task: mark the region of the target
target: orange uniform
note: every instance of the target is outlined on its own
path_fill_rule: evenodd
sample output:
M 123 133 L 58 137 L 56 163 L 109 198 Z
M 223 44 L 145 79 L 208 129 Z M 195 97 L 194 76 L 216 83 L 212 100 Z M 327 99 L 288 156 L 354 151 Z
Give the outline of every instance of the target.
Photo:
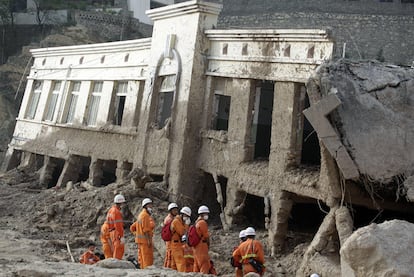
M 124 252 L 124 241 L 123 243 L 124 235 L 123 218 L 120 209 L 121 208 L 117 205 L 113 205 L 107 214 L 107 218 L 106 220 L 108 224 L 110 236 L 110 239 L 113 245 L 113 258 L 120 259 L 122 259 Z
M 102 244 L 102 249 L 104 253 L 105 258 L 112 258 L 113 256 L 113 248 L 112 243 L 110 239 L 109 225 L 107 221 L 105 221 L 101 227 L 100 239 Z
M 177 269 L 175 265 L 176 264 L 172 265 L 171 247 L 171 243 L 170 241 L 166 241 L 166 252 L 163 266 L 167 268 Z M 171 223 L 174 218 L 174 217 L 170 212 L 165 218 L 163 222 L 164 225 L 168 224 L 170 221 Z
M 99 261 L 100 261 L 99 257 L 94 254 L 88 250 L 80 256 L 80 263 L 84 264 L 88 264 L 90 265 L 94 264 Z
M 139 215 L 137 221 L 133 224 L 132 224 L 130 228 L 131 232 L 135 234 L 135 241 L 138 245 L 138 260 L 142 270 L 144 268 L 153 265 L 153 241 L 152 243 L 154 229 L 155 227 L 155 223 L 153 219 L 146 209 L 144 208 Z
M 178 214 L 174 219 L 171 224 L 172 236 L 171 242 L 171 246 L 172 264 L 175 264 L 177 271 L 182 272 L 186 272 L 186 265 L 184 257 L 183 244 L 181 240 L 182 237 L 185 233 L 188 228 L 188 226 L 184 224 L 182 217 Z
M 183 250 L 185 263 L 186 267 L 186 271 L 184 272 L 193 272 L 194 260 L 193 250 L 192 247 L 188 246 L 188 244 L 187 243 L 183 243 Z
M 210 259 L 208 252 L 209 248 L 209 239 L 208 226 L 207 222 L 203 219 L 199 218 L 196 222 L 196 227 L 197 233 L 201 239 L 199 244 L 193 248 L 194 254 L 194 265 L 193 272 L 200 272 L 204 274 L 209 274 L 211 266 Z
M 251 272 L 258 273 L 253 266 L 249 263 L 249 259 L 252 258 L 263 265 L 265 261 L 264 258 L 264 253 L 262 244 L 257 240 L 250 238 L 248 238 L 245 242 L 241 243 L 237 249 L 233 253 L 233 258 L 236 261 L 241 261 L 242 266 L 243 274 L 244 275 Z M 263 274 L 264 270 L 260 273 Z

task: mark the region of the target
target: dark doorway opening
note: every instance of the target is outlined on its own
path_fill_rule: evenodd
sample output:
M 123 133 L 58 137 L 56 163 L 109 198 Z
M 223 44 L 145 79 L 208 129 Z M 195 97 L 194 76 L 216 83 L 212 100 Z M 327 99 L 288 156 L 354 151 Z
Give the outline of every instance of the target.
M 79 156 L 80 168 L 79 174 L 77 182 L 83 181 L 83 182 L 88 180 L 89 176 L 89 171 L 90 167 L 91 159 L 92 158 L 88 157 Z
M 250 194 L 246 194 L 245 206 L 242 212 L 245 219 L 244 221 L 246 225 L 246 227 L 249 226 L 253 227 L 256 229 L 263 229 L 265 228 L 264 199 L 265 198 L 257 196 Z
M 116 175 L 117 161 L 115 160 L 103 160 L 102 165 L 102 178 L 101 185 L 105 186 L 116 181 Z
M 48 184 L 47 188 L 51 188 L 55 186 L 56 185 L 61 174 L 63 170 L 65 164 L 65 160 L 63 159 L 56 158 L 52 157 L 50 157 L 50 161 L 54 166 L 52 176 L 52 178 Z
M 349 208 L 354 221 L 354 227 L 359 228 L 370 224 L 375 223 L 379 224 L 384 222 L 384 221 L 396 219 L 400 220 L 404 220 L 409 222 L 414 223 L 414 214 L 409 213 L 401 211 L 383 210 L 376 210 L 367 208 L 362 206 L 353 205 L 347 208 Z
M 315 234 L 318 230 L 326 214 L 324 211 L 329 212 L 329 208 L 321 202 L 319 204 L 315 201 L 309 200 L 310 202 L 303 203 L 301 202 L 295 202 L 292 207 L 290 216 L 288 222 L 288 229 L 291 231 L 306 233 Z
M 270 152 L 271 135 L 272 119 L 273 103 L 274 95 L 274 81 L 264 81 L 258 82 L 256 89 L 253 120 L 252 125 L 252 143 L 255 145 L 254 150 L 254 159 L 268 159 Z
M 303 131 L 302 143 L 301 160 L 301 164 L 306 165 L 320 165 L 321 161 L 320 150 L 319 140 L 316 132 L 308 120 L 304 116 Z M 305 93 L 305 97 L 304 110 L 310 107 L 309 97 Z

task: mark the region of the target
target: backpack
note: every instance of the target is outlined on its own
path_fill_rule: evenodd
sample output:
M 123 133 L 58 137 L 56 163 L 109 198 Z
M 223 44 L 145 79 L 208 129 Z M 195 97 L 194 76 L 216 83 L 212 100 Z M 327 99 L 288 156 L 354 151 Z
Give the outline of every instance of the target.
M 196 230 L 196 229 L 195 225 L 191 225 L 188 230 L 187 233 L 186 239 L 186 243 L 190 246 L 194 247 L 200 243 L 201 239 L 198 234 Z
M 171 241 L 172 237 L 171 225 L 172 221 L 172 220 L 170 221 L 162 227 L 161 234 L 162 239 L 165 241 Z

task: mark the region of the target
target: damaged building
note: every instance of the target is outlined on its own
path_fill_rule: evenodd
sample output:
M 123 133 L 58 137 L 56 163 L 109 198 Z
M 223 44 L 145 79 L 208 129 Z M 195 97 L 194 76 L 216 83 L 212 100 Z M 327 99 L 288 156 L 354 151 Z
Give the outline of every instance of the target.
M 339 254 L 339 246 L 352 232 L 355 227 L 366 225 L 380 210 L 391 217 L 412 218 L 414 194 L 409 185 L 413 171 L 413 71 L 400 69 L 396 78 L 393 73 L 373 75 L 351 63 L 337 66 L 346 68 L 364 82 L 364 86 L 346 76 L 330 75 L 334 70 L 323 64 L 332 58 L 334 42 L 324 29 L 216 29 L 217 19 L 222 6 L 215 3 L 194 0 L 147 11 L 154 24 L 153 37 L 143 39 L 106 43 L 36 49 L 31 50 L 34 60 L 12 138 L 2 170 L 6 171 L 21 165 L 30 165 L 40 170 L 40 183 L 49 188 L 65 186 L 67 182 L 88 182 L 95 187 L 125 180 L 132 171 L 142 172 L 166 184 L 171 200 L 194 207 L 200 203 L 208 204 L 219 217 L 224 229 L 244 224 L 247 220 L 257 228 L 268 230 L 269 250 L 273 256 L 281 252 L 289 230 L 306 230 L 314 233 L 315 237 L 305 256 L 301 272 L 315 271 L 315 252 L 321 253 L 327 244 Z M 375 150 L 389 146 L 390 140 L 376 141 L 386 129 L 393 130 L 399 139 L 394 144 L 393 159 L 384 151 L 376 157 Z M 370 129 L 379 118 L 389 122 L 378 129 Z M 387 102 L 393 92 L 389 87 L 400 88 L 394 102 Z M 329 261 L 336 264 L 329 273 L 340 273 L 340 260 Z M 364 156 L 367 149 L 371 151 L 374 159 Z M 379 83 L 374 82 L 376 76 L 384 76 Z M 379 170 L 373 163 L 384 162 Z M 401 111 L 401 104 L 407 105 L 408 110 Z M 381 109 L 384 102 L 389 109 Z M 384 117 L 377 117 L 385 110 Z M 374 62 L 369 68 L 377 68 Z

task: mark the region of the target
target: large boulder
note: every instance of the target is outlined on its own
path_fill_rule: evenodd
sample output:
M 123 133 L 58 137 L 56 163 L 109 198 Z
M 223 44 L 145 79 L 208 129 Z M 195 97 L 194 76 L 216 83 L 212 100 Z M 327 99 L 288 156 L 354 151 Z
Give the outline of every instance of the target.
M 345 277 L 377 277 L 382 276 L 393 277 L 405 277 L 413 276 L 414 272 L 414 264 L 413 260 L 414 246 L 414 224 L 400 220 L 393 220 L 378 224 L 373 224 L 359 229 L 352 234 L 345 242 L 341 248 L 340 252 L 341 256 L 341 264 L 342 270 L 341 275 Z

